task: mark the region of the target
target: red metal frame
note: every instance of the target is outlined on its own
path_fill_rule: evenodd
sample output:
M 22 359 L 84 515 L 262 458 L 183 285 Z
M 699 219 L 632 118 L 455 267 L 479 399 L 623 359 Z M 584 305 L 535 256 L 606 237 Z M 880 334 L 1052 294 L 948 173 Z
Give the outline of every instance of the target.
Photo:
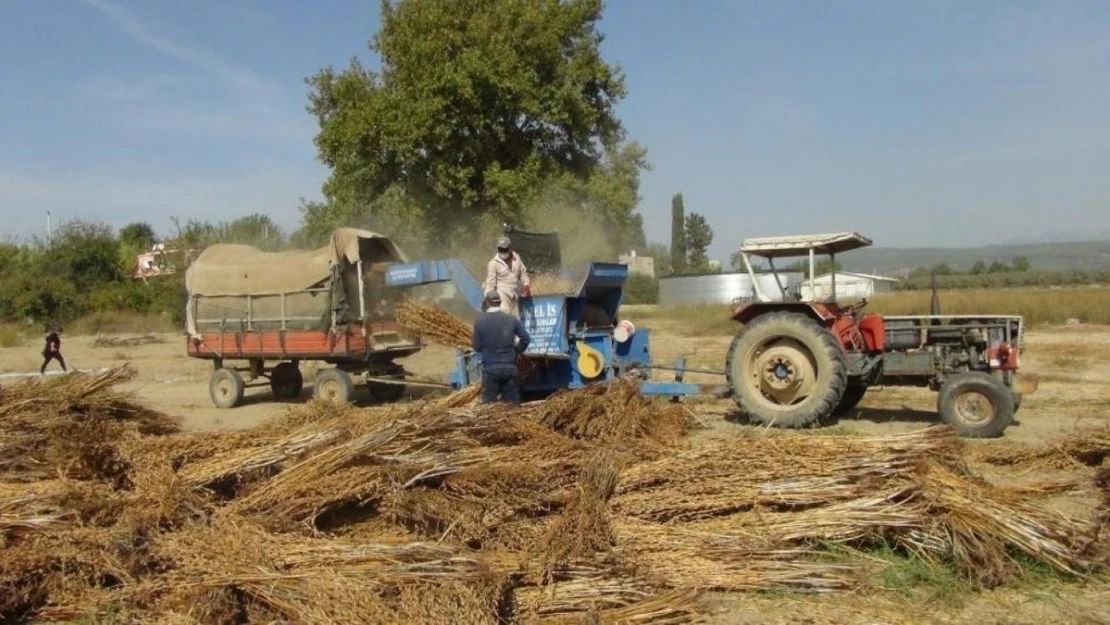
M 397 324 L 392 322 L 375 322 L 365 336 L 357 326 L 349 329 L 345 332 L 334 332 L 326 330 L 257 330 L 200 332 L 200 341 L 187 338 L 187 354 L 191 357 L 210 359 L 320 360 L 369 361 L 377 354 L 387 354 L 391 357 L 396 357 L 398 352 L 415 353 L 421 349 L 422 343 L 398 345 L 376 345 L 371 337 L 376 333 L 396 333 L 401 336 L 406 336 Z
M 830 329 L 846 351 L 873 351 L 873 346 L 867 343 L 859 326 L 852 315 L 846 313 L 838 305 L 815 302 L 784 302 L 764 303 L 760 302 L 739 306 L 734 310 L 732 319 L 745 324 L 758 316 L 768 312 L 781 311 L 801 312 L 810 316 Z

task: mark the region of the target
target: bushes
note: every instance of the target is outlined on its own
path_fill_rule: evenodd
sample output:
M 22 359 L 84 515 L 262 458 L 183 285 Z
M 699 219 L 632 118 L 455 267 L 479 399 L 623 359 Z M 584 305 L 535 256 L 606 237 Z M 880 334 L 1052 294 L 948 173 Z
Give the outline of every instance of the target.
M 1068 271 L 1050 271 L 1008 272 L 977 274 L 964 274 L 936 275 L 938 289 L 993 289 L 1026 287 L 1083 286 L 1098 284 L 1106 285 L 1110 283 L 1110 270 L 1070 270 Z M 896 285 L 897 290 L 921 290 L 930 288 L 930 279 L 928 275 L 910 277 Z
M 659 296 L 659 284 L 657 279 L 643 274 L 631 274 L 625 285 L 624 291 L 625 297 L 624 304 L 632 305 L 643 304 L 657 304 Z
M 961 289 L 941 291 L 939 295 L 942 314 L 1022 314 L 1030 324 L 1062 324 L 1073 318 L 1089 324 L 1110 324 L 1110 288 L 1094 288 Z M 928 314 L 931 293 L 927 291 L 904 291 L 876 296 L 868 306 L 867 310 L 890 315 L 907 314 Z

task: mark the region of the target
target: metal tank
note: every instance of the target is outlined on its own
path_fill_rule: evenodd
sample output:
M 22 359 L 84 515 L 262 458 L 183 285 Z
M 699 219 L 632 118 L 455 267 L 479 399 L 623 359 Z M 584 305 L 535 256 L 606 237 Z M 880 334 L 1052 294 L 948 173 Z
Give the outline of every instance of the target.
M 697 276 L 683 276 L 663 278 L 659 280 L 659 305 L 664 308 L 693 305 L 728 305 L 738 302 L 754 300 L 755 294 L 751 277 L 746 273 L 722 273 Z M 782 296 L 773 274 L 756 274 L 756 279 L 765 294 L 776 300 L 781 300 Z M 779 278 L 789 294 L 802 277 L 800 273 L 780 273 Z

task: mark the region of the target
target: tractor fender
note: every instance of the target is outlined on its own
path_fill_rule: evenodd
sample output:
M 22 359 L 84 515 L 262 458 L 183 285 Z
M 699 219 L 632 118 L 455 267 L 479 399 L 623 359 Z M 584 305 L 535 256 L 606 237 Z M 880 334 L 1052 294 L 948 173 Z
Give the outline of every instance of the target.
M 802 314 L 829 329 L 837 338 L 842 347 L 847 351 L 875 351 L 874 346 L 867 343 L 858 325 L 852 317 L 841 313 L 839 308 L 818 302 L 758 302 L 739 307 L 734 311 L 732 319 L 741 323 L 746 324 L 765 314 L 775 312 L 789 312 Z
M 740 323 L 747 324 L 757 317 L 773 312 L 795 312 L 804 314 L 816 321 L 827 326 L 836 318 L 835 314 L 824 305 L 805 302 L 757 302 L 739 306 L 734 310 L 731 318 Z

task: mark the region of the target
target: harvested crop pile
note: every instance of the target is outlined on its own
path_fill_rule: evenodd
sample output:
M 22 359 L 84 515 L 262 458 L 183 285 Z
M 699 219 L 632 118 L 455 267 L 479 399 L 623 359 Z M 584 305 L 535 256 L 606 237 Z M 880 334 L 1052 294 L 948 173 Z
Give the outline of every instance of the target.
M 553 295 L 558 295 L 571 296 L 577 293 L 577 284 L 560 276 L 546 273 L 540 273 L 530 275 L 530 285 L 532 296 Z
M 166 341 L 160 336 L 151 334 L 136 336 L 121 336 L 105 335 L 97 336 L 93 341 L 91 345 L 96 348 L 121 347 L 136 347 L 146 345 L 162 344 Z
M 411 300 L 407 300 L 397 305 L 395 321 L 407 332 L 420 336 L 425 340 L 435 344 L 469 350 L 472 346 L 473 328 L 457 317 L 435 305 L 421 304 Z M 518 369 L 525 378 L 532 370 L 531 362 L 522 355 L 517 358 Z
M 176 431 L 180 425 L 177 420 L 138 404 L 129 394 L 116 391 L 113 387 L 134 377 L 135 370 L 123 366 L 95 376 L 71 375 L 30 380 L 0 389 L 0 470 L 7 481 L 43 479 L 60 475 L 82 479 L 95 478 L 126 479 L 127 468 L 119 453 L 119 445 L 129 437 L 141 434 L 159 435 Z
M 472 327 L 445 310 L 435 305 L 421 304 L 411 300 L 405 300 L 396 306 L 396 321 L 405 331 L 421 336 L 426 340 L 436 344 L 464 349 L 471 349 Z
M 1004 443 L 987 446 L 973 452 L 972 457 L 978 461 L 997 466 L 1013 466 L 1027 469 L 1034 468 L 1057 468 L 1073 466 L 1077 464 L 1098 468 L 1110 455 L 1110 426 L 1080 428 L 1059 439 L 1036 445 L 1016 445 Z
M 812 437 L 790 432 L 766 432 L 696 447 L 682 441 L 693 420 L 685 411 L 637 396 L 631 382 L 620 382 L 518 407 L 470 406 L 472 389 L 444 399 L 373 409 L 327 409 L 316 401 L 248 431 L 215 434 L 141 434 L 137 426 L 115 446 L 122 473 L 83 471 L 64 476 L 24 470 L 18 483 L 0 481 L 0 620 L 69 619 L 111 611 L 128 622 L 226 623 L 235 622 L 611 622 L 690 623 L 703 609 L 698 593 L 704 588 L 833 590 L 857 585 L 865 559 L 830 558 L 829 542 L 861 550 L 881 544 L 956 568 L 972 580 L 991 586 L 1013 577 L 1023 559 L 1077 575 L 1098 568 L 1101 548 L 1097 523 L 1061 517 L 1018 490 L 996 488 L 967 472 L 958 438 L 944 426 L 883 438 Z M 86 378 L 75 378 L 49 402 L 20 404 L 21 423 L 34 422 L 39 407 L 51 414 L 60 406 L 113 405 L 115 392 L 103 384 L 90 394 Z M 30 394 L 17 388 L 18 404 Z

